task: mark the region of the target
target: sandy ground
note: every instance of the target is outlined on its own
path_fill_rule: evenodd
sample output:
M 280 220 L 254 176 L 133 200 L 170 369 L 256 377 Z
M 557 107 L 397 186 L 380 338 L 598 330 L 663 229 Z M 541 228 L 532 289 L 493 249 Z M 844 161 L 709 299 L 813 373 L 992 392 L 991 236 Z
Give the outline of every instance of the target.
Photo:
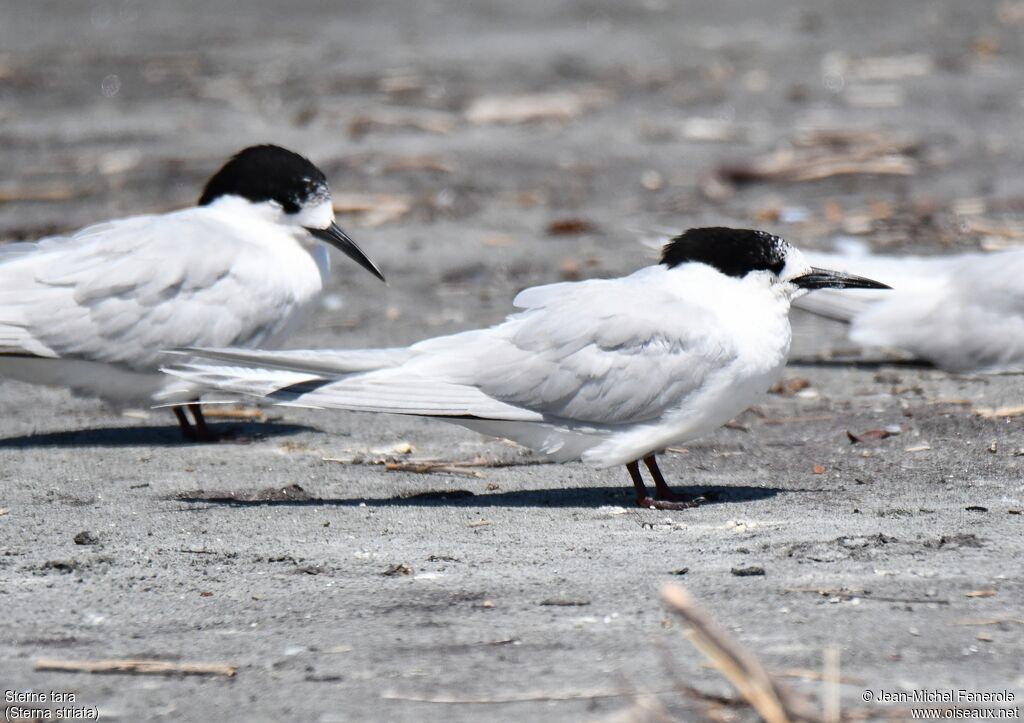
M 968 379 L 892 364 L 848 366 L 820 362 L 829 350 L 846 350 L 842 327 L 794 313 L 796 340 L 789 376 L 811 383 L 799 394 L 772 394 L 735 424 L 664 458 L 663 469 L 679 486 L 714 497 L 702 508 L 671 514 L 633 509 L 626 471 L 540 465 L 525 451 L 438 422 L 272 409 L 270 420 L 241 423 L 235 443 L 183 446 L 167 412 L 118 413 L 59 391 L 0 382 L 0 682 L 5 692 L 70 693 L 104 720 L 601 720 L 630 708 L 639 689 L 683 720 L 701 719 L 712 703 L 665 692 L 678 678 L 708 694 L 736 695 L 689 644 L 656 596 L 663 583 L 681 582 L 771 671 L 820 670 L 825 649 L 840 650 L 843 709 L 893 715 L 894 704 L 862 703 L 863 691 L 952 690 L 1024 692 L 1022 418 L 977 416 L 973 410 L 1024 403 L 1019 377 Z M 855 234 L 878 248 L 933 251 L 1013 243 L 1024 215 L 1024 144 L 1021 129 L 1024 6 L 1019 2 L 715 2 L 419 2 L 275 3 L 5 2 L 0 9 L 0 239 L 34 238 L 123 214 L 186 206 L 224 156 L 251 142 L 272 141 L 303 151 L 328 172 L 346 226 L 392 280 L 387 289 L 343 259 L 318 323 L 294 345 L 393 345 L 502 319 L 517 289 L 564 278 L 619 275 L 655 258 L 640 241 L 648 230 L 714 223 L 766 227 L 806 247 L 825 248 L 838 236 Z M 733 188 L 722 165 L 746 164 L 786 147 L 798 153 L 849 153 L 851 143 L 897 175 L 849 175 L 795 183 L 783 177 Z M 237 677 L 102 676 L 33 670 L 39 659 L 94 660 L 131 657 L 238 665 Z M 417 475 L 370 462 L 478 459 L 507 464 Z M 888 439 L 851 445 L 846 431 L 899 429 Z M 829 148 L 803 131 L 813 126 L 847 133 Z M 814 697 L 821 684 L 802 675 L 786 681 Z M 723 719 L 749 719 L 742 707 L 717 709 Z

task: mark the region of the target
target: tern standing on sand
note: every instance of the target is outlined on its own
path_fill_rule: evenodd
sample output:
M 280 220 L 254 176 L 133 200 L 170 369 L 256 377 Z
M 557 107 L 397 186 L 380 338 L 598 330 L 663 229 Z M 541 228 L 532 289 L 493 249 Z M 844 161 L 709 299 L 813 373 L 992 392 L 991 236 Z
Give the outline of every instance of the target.
M 190 354 L 230 362 L 236 366 L 188 363 L 171 370 L 190 389 L 197 385 L 262 397 L 278 404 L 428 416 L 453 422 L 483 433 L 508 438 L 562 461 L 581 459 L 594 467 L 627 466 L 640 507 L 675 509 L 694 505 L 671 492 L 659 469 L 654 455 L 669 446 L 693 440 L 729 421 L 766 391 L 783 370 L 792 337 L 788 315 L 793 298 L 823 288 L 887 288 L 872 280 L 811 267 L 799 252 L 782 239 L 761 231 L 703 227 L 689 230 L 664 246 L 661 262 L 621 278 L 561 283 L 525 289 L 513 303 L 524 310 L 493 327 L 425 340 L 407 348 L 345 351 L 264 352 L 237 350 L 188 350 Z M 654 497 L 649 496 L 638 467 L 642 459 L 657 485 Z
M 134 216 L 91 226 L 71 236 L 0 246 L 0 377 L 69 388 L 78 393 L 100 397 L 118 406 L 133 404 L 149 405 L 169 380 L 159 372 L 162 348 L 186 346 L 272 347 L 283 341 L 310 311 L 327 278 L 329 266 L 325 243 L 335 246 L 383 281 L 380 271 L 336 224 L 325 175 L 305 158 L 280 147 L 266 145 L 247 148 L 232 158 L 210 179 L 196 207 L 164 214 Z M 191 439 L 211 439 L 194 391 L 179 385 L 174 410 L 184 435 Z M 185 405 L 193 412 L 194 427 L 185 415 Z

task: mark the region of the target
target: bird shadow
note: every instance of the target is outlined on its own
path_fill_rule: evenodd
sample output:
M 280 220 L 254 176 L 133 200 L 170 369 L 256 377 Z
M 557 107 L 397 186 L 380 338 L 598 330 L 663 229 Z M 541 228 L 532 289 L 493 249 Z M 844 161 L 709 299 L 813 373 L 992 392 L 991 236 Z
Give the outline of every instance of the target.
M 227 492 L 198 490 L 175 495 L 170 499 L 187 503 L 236 507 L 361 507 L 462 507 L 467 508 L 514 507 L 593 508 L 604 506 L 631 506 L 634 502 L 634 494 L 631 488 L 624 486 L 614 486 L 571 488 L 553 488 L 477 493 L 464 489 L 429 490 L 387 497 L 322 498 L 309 495 L 298 484 L 283 488 L 268 488 L 261 490 L 240 490 Z M 780 488 L 741 486 L 714 486 L 710 487 L 675 487 L 676 492 L 705 498 L 700 506 L 749 502 L 770 498 L 786 491 Z
M 85 447 L 167 447 L 209 444 L 184 439 L 178 426 L 172 425 L 150 425 L 146 426 L 107 427 L 38 433 L 0 438 L 0 449 L 18 449 L 38 447 L 68 448 Z M 211 432 L 220 438 L 215 443 L 242 444 L 273 437 L 288 436 L 316 430 L 305 425 L 274 423 L 227 423 L 210 425 Z
M 855 358 L 846 359 L 842 358 L 832 359 L 810 358 L 793 358 L 787 364 L 791 367 L 832 368 L 852 368 L 867 371 L 878 371 L 888 367 L 911 369 L 935 369 L 934 365 L 926 361 L 913 359 L 889 359 Z

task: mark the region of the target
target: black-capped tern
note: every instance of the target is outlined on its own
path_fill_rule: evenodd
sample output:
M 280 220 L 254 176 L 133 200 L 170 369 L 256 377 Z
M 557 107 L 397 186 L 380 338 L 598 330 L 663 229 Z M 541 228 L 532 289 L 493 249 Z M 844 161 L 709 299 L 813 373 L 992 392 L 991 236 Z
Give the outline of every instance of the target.
M 489 435 L 504 437 L 547 454 L 553 461 L 581 460 L 598 468 L 625 464 L 636 489 L 636 503 L 644 508 L 677 509 L 695 504 L 674 494 L 660 473 L 655 455 L 670 446 L 691 441 L 728 422 L 763 394 L 782 372 L 791 341 L 789 314 L 791 300 L 817 288 L 883 289 L 885 285 L 857 276 L 811 267 L 801 253 L 782 239 L 762 231 L 701 227 L 687 231 L 664 246 L 660 263 L 620 278 L 559 283 L 522 290 L 513 303 L 522 310 L 493 327 L 425 340 L 409 347 L 383 350 L 268 352 L 237 350 L 190 350 L 186 353 L 232 364 L 189 362 L 169 370 L 189 388 L 200 386 L 260 397 L 276 404 L 428 416 L 452 422 Z M 639 461 L 647 465 L 657 488 L 651 498 L 641 476 Z
M 382 273 L 336 223 L 325 175 L 306 158 L 281 147 L 262 145 L 243 149 L 209 179 L 196 207 L 162 214 L 133 216 L 87 227 L 71 236 L 0 246 L 0 377 L 70 388 L 77 393 L 100 397 L 116 405 L 150 404 L 169 380 L 159 372 L 162 348 L 186 346 L 272 347 L 282 342 L 311 310 L 328 277 L 329 261 L 324 242 L 337 248 L 383 281 Z M 210 437 L 195 393 L 179 386 L 174 410 L 185 437 L 201 439 Z M 193 413 L 194 427 L 184 413 L 186 404 Z

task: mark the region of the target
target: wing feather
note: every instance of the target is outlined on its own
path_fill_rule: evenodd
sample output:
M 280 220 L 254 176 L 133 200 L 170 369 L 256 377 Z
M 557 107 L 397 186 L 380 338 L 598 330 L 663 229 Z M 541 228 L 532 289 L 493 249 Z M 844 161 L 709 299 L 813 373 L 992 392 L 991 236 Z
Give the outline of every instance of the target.
M 735 349 L 714 345 L 716 320 L 713 310 L 698 307 L 650 281 L 646 270 L 625 278 L 541 287 L 545 293 L 526 299 L 533 306 L 496 329 L 498 340 L 490 340 L 489 348 L 476 350 L 484 361 L 477 370 L 479 388 L 492 397 L 554 417 L 598 424 L 622 424 L 655 419 L 700 387 L 709 372 L 736 357 Z
M 90 227 L 72 237 L 45 239 L 32 248 L 0 254 L 0 353 L 19 353 L 117 363 L 139 371 L 154 371 L 160 366 L 160 350 L 171 347 L 269 345 L 294 319 L 294 312 L 307 301 L 279 269 L 283 265 L 266 247 L 251 243 L 244 233 L 204 207 L 158 216 L 140 216 Z M 260 289 L 255 299 L 252 289 Z
M 273 351 L 233 348 L 214 349 L 206 348 L 185 348 L 171 351 L 174 355 L 196 356 L 208 359 L 271 369 L 278 369 L 327 375 L 350 374 L 397 366 L 409 358 L 412 352 L 407 348 L 396 348 L 353 350 L 297 350 Z
M 324 369 L 345 367 L 344 356 L 368 352 L 322 352 L 313 362 L 260 352 L 212 351 L 209 357 L 259 363 L 261 357 L 279 368 L 313 371 L 321 375 L 307 379 L 316 388 L 300 385 L 293 389 L 280 388 L 268 395 L 282 403 L 435 416 L 473 416 L 486 419 L 567 421 L 574 425 L 612 426 L 652 420 L 679 406 L 700 389 L 710 372 L 737 357 L 734 348 L 714 344 L 717 320 L 713 310 L 696 306 L 652 282 L 649 274 L 642 271 L 624 279 L 553 285 L 540 296 L 532 296 L 531 309 L 514 315 L 498 326 L 424 341 L 405 350 L 408 358 L 390 367 L 339 378 L 323 373 Z M 217 379 L 201 377 L 218 367 L 202 364 L 171 371 L 187 380 L 230 390 L 232 376 L 221 367 Z M 401 350 L 383 350 L 397 361 Z M 338 355 L 335 364 L 327 356 Z

